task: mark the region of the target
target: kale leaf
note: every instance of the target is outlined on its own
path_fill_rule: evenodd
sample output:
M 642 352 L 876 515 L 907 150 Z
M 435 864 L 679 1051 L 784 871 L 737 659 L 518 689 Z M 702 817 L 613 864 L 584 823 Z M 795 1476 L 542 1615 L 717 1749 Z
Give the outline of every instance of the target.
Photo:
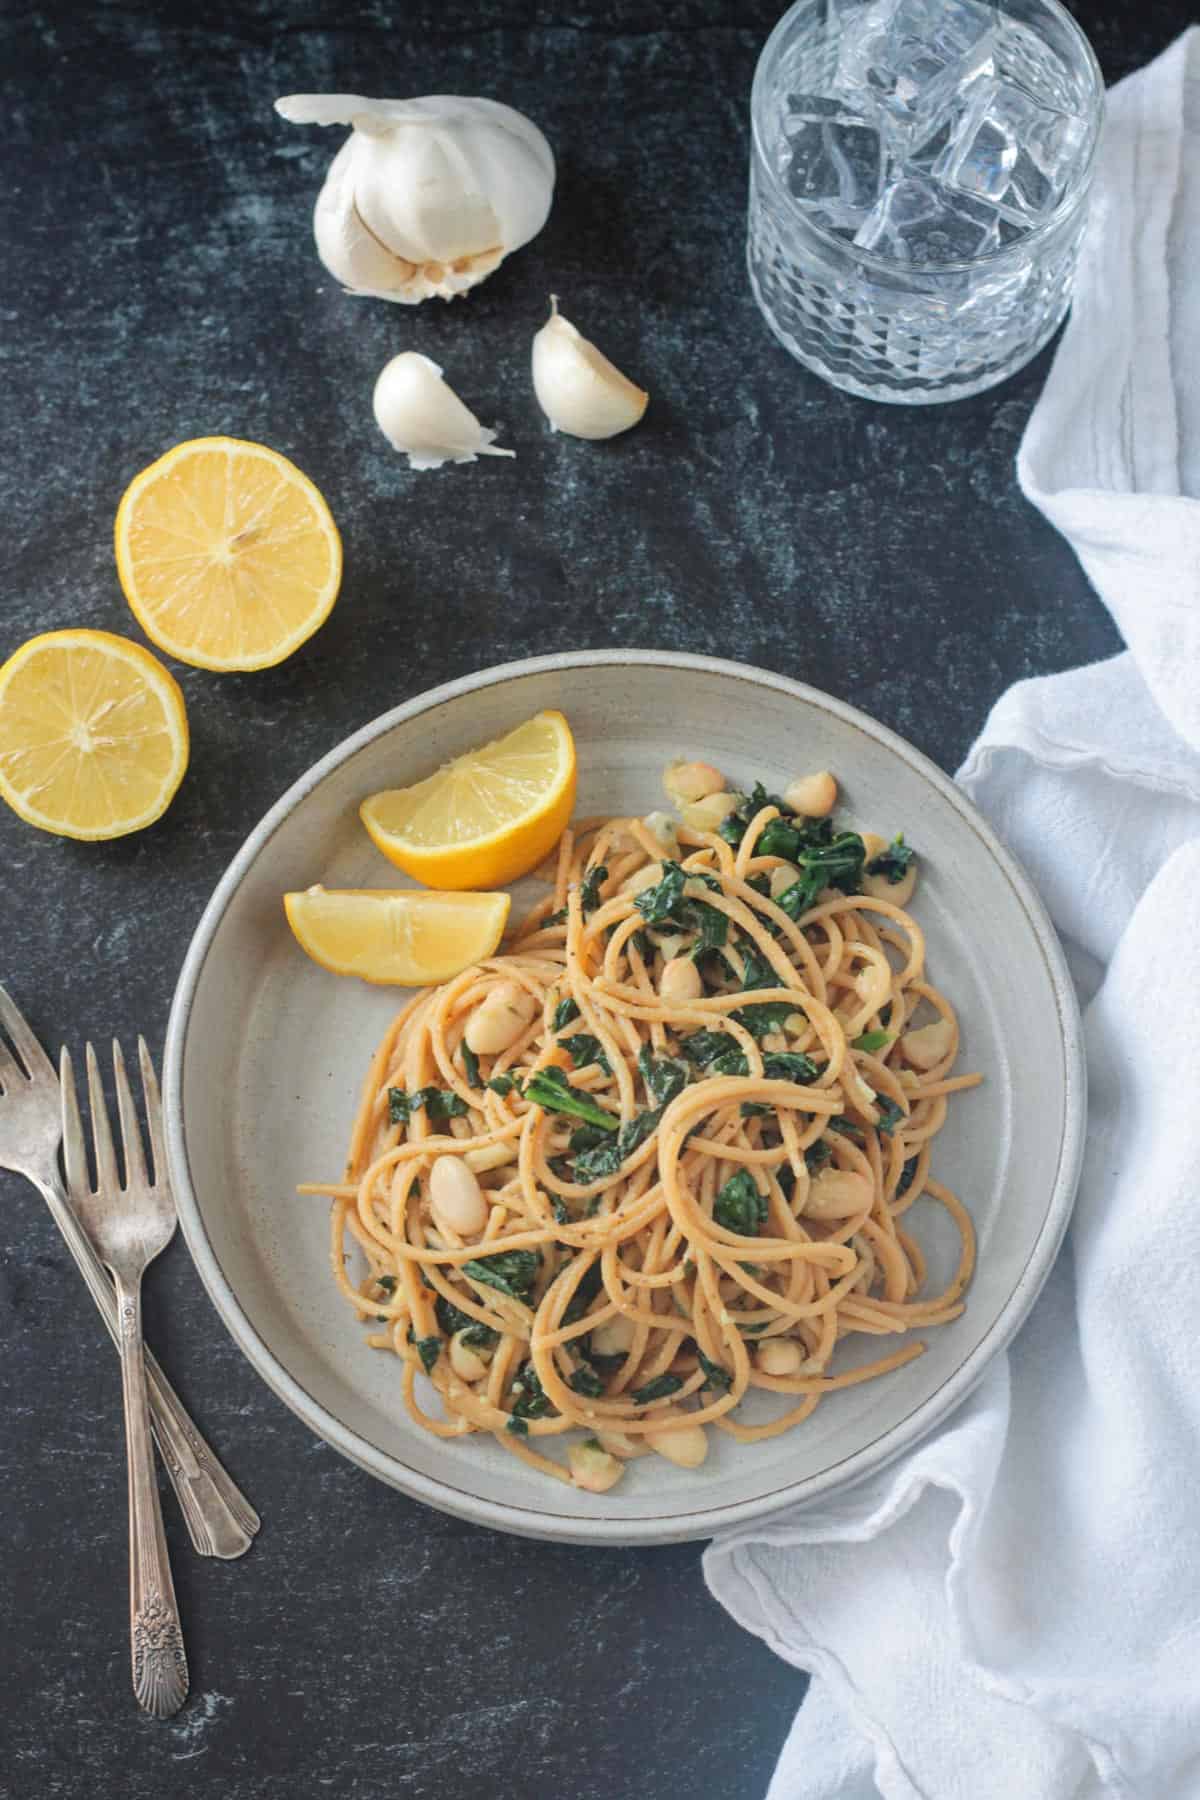
M 435 1301 L 435 1313 L 440 1327 L 447 1337 L 462 1333 L 464 1343 L 473 1349 L 492 1349 L 499 1341 L 499 1335 L 495 1330 L 476 1320 L 455 1306 L 439 1293 Z
M 584 1363 L 575 1369 L 569 1379 L 568 1385 L 574 1391 L 588 1397 L 600 1397 L 604 1392 L 604 1382 L 595 1369 Z
M 892 1034 L 883 1030 L 876 1030 L 861 1035 L 852 1041 L 851 1047 L 857 1050 L 872 1053 L 887 1046 L 892 1040 Z
M 766 1197 L 760 1194 L 750 1172 L 744 1169 L 729 1179 L 718 1192 L 713 1210 L 714 1221 L 726 1230 L 745 1236 L 756 1236 L 767 1221 L 768 1205 Z
M 470 1260 L 462 1265 L 462 1272 L 467 1276 L 522 1302 L 527 1301 L 541 1262 L 540 1252 L 532 1250 L 512 1250 Z
M 768 1052 L 763 1057 L 764 1079 L 791 1081 L 801 1085 L 811 1084 L 820 1074 L 820 1069 L 806 1054 L 797 1052 Z M 722 1054 L 709 1065 L 709 1075 L 747 1076 L 749 1072 L 748 1062 L 743 1052 L 737 1048 Z
M 535 1368 L 530 1362 L 522 1368 L 513 1384 L 513 1393 L 517 1396 L 512 1407 L 511 1417 L 518 1420 L 536 1419 L 553 1415 L 555 1410 L 543 1387 Z
M 660 1107 L 639 1113 L 633 1120 L 621 1126 L 616 1137 L 608 1143 L 582 1153 L 575 1158 L 576 1181 L 590 1183 L 617 1173 L 622 1163 L 640 1147 L 658 1126 L 664 1109 Z
M 563 1029 L 580 1015 L 579 1007 L 573 998 L 568 995 L 561 999 L 556 1006 L 552 1019 L 552 1028 L 555 1033 Z
M 738 1050 L 737 1041 L 730 1034 L 706 1030 L 701 1030 L 681 1039 L 679 1045 L 680 1051 L 687 1061 L 698 1067 L 707 1066 L 726 1053 Z
M 605 865 L 598 865 L 588 871 L 580 885 L 580 894 L 582 911 L 585 918 L 600 905 L 600 888 L 607 879 L 609 871 Z
M 468 1113 L 467 1103 L 451 1090 L 443 1090 L 433 1086 L 426 1086 L 409 1095 L 403 1089 L 389 1088 L 388 1093 L 390 1123 L 407 1125 L 412 1114 L 424 1106 L 430 1120 L 444 1120 Z
M 896 1102 L 880 1092 L 876 1097 L 875 1104 L 880 1114 L 880 1119 L 877 1128 L 879 1132 L 890 1135 L 898 1124 L 906 1117 L 902 1107 Z
M 600 1261 L 596 1260 L 585 1272 L 564 1312 L 562 1323 L 567 1324 L 575 1323 L 584 1316 L 603 1285 L 602 1271 Z
M 556 1067 L 541 1069 L 529 1079 L 524 1090 L 525 1097 L 547 1110 L 577 1117 L 603 1129 L 614 1132 L 618 1131 L 619 1121 L 585 1094 L 571 1085 L 563 1071 Z
M 676 1393 L 682 1386 L 682 1378 L 665 1372 L 640 1388 L 633 1391 L 631 1397 L 635 1405 L 641 1406 Z
M 580 1033 L 560 1039 L 561 1044 L 571 1057 L 575 1067 L 580 1069 L 594 1063 L 606 1074 L 612 1074 L 611 1066 L 597 1038 L 592 1034 Z
M 642 890 L 635 896 L 635 906 L 647 924 L 659 924 L 669 919 L 682 897 L 686 877 L 682 867 L 676 862 L 668 860 L 661 864 L 663 873 L 658 883 Z
M 711 1360 L 697 1345 L 697 1355 L 700 1366 L 707 1378 L 703 1385 L 704 1389 L 710 1388 L 719 1393 L 728 1391 L 732 1383 L 732 1374 L 720 1364 Z
M 664 1106 L 676 1097 L 686 1084 L 688 1077 L 687 1064 L 676 1058 L 666 1057 L 656 1058 L 648 1045 L 643 1045 L 637 1060 L 637 1066 L 650 1095 L 660 1106 Z
M 784 1002 L 766 1002 L 739 1009 L 732 1016 L 758 1040 L 783 1028 L 785 1022 L 798 1011 L 797 1003 Z
M 903 834 L 898 834 L 892 842 L 866 865 L 865 873 L 872 876 L 882 876 L 893 884 L 901 883 L 915 858 L 915 853 L 905 842 Z

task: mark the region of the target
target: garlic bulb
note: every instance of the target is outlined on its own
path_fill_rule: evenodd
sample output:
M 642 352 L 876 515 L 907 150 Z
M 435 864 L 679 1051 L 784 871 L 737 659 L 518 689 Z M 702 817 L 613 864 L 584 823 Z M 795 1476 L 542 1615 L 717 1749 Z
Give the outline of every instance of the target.
M 275 102 L 276 110 L 292 123 L 350 124 L 354 129 L 333 160 L 314 210 L 314 230 L 320 260 L 350 292 L 411 304 L 436 295 L 448 300 L 481 282 L 510 253 L 539 233 L 548 215 L 555 181 L 554 155 L 539 128 L 514 109 L 488 99 L 439 96 L 402 100 L 374 100 L 354 95 L 290 95 Z
M 418 352 L 404 352 L 391 359 L 378 376 L 373 395 L 373 410 L 380 428 L 396 450 L 406 454 L 413 469 L 434 469 L 448 462 L 474 462 L 479 455 L 513 457 L 515 452 L 494 446 L 495 431 L 484 428 L 443 379 L 441 367 Z
M 557 296 L 551 296 L 551 317 L 533 338 L 532 375 L 536 396 L 553 429 L 586 439 L 606 439 L 632 427 L 641 419 L 648 402 L 648 394 L 634 385 L 558 311 Z

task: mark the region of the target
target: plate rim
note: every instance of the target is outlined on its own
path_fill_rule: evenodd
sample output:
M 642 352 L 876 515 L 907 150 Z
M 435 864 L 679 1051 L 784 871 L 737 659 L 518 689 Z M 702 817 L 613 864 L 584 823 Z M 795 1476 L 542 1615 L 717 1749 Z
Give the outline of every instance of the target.
M 250 831 L 215 886 L 191 937 L 174 991 L 166 1034 L 163 1073 L 164 1118 L 168 1160 L 182 1233 L 205 1290 L 225 1327 L 257 1374 L 307 1427 L 358 1467 L 418 1501 L 468 1522 L 543 1541 L 620 1546 L 664 1544 L 694 1540 L 831 1495 L 873 1475 L 914 1447 L 963 1402 L 1024 1323 L 1053 1265 L 1070 1220 L 1083 1161 L 1086 1114 L 1086 1065 L 1078 1000 L 1057 934 L 1029 878 L 961 788 L 922 752 L 862 710 L 817 688 L 754 665 L 690 652 L 616 648 L 547 654 L 494 665 L 434 686 L 378 716 L 336 744 L 298 777 Z M 452 700 L 534 674 L 629 664 L 716 674 L 773 690 L 835 716 L 881 743 L 927 779 L 980 839 L 1016 894 L 1046 967 L 1056 1005 L 1064 1068 L 1064 1121 L 1054 1181 L 1043 1222 L 1023 1271 L 997 1317 L 970 1354 L 936 1390 L 878 1438 L 823 1470 L 758 1497 L 659 1518 L 615 1519 L 578 1518 L 484 1500 L 409 1467 L 342 1423 L 291 1374 L 259 1334 L 226 1277 L 210 1241 L 191 1177 L 183 1114 L 183 1066 L 195 994 L 223 915 L 264 847 L 293 812 L 328 776 L 385 733 Z

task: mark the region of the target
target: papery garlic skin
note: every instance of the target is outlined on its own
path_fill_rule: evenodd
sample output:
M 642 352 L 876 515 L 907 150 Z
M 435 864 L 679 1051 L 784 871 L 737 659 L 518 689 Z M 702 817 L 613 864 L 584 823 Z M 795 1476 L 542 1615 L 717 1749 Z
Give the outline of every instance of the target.
M 432 96 L 408 100 L 375 100 L 353 95 L 292 95 L 276 101 L 276 110 L 292 123 L 349 124 L 354 128 L 334 159 L 314 209 L 314 231 L 320 260 L 351 293 L 411 304 L 436 296 L 448 300 L 478 284 L 509 254 L 538 234 L 548 217 L 555 181 L 555 159 L 543 134 L 530 120 L 506 105 L 483 98 Z
M 558 311 L 557 296 L 551 296 L 551 317 L 533 338 L 532 375 L 536 397 L 553 429 L 590 441 L 609 438 L 631 428 L 642 418 L 650 397 L 627 378 Z
M 377 423 L 394 448 L 408 456 L 411 467 L 419 470 L 437 468 L 448 462 L 474 462 L 479 455 L 513 457 L 516 452 L 494 446 L 495 431 L 484 427 L 442 378 L 442 368 L 418 352 L 404 352 L 391 359 L 380 373 L 373 392 L 373 409 Z

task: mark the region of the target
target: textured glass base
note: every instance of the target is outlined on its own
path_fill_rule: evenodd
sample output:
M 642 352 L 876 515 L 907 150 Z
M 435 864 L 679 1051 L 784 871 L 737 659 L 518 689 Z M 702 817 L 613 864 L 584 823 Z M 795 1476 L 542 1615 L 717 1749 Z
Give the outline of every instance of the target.
M 822 346 L 819 334 L 809 329 L 801 342 L 787 332 L 772 313 L 760 289 L 751 255 L 747 254 L 751 290 L 773 336 L 798 361 L 831 384 L 847 392 L 882 403 L 912 405 L 930 405 L 969 397 L 995 386 L 1016 374 L 1046 346 L 1065 316 L 1070 304 L 1070 291 L 1063 294 L 1058 312 L 1047 315 L 1035 340 L 1000 363 L 988 362 L 971 372 L 964 371 L 933 386 L 926 378 L 901 379 L 898 371 L 891 371 L 891 379 L 849 353 L 839 353 L 832 344 Z
M 752 164 L 747 255 L 752 292 L 774 334 L 793 355 L 837 387 L 889 403 L 923 404 L 969 396 L 1004 380 L 1027 363 L 1056 331 L 1068 308 L 1086 211 L 1082 206 L 1030 255 L 1019 244 L 1004 255 L 959 269 L 881 268 L 858 255 L 851 245 L 820 240 L 802 221 L 774 209 L 775 194 Z

